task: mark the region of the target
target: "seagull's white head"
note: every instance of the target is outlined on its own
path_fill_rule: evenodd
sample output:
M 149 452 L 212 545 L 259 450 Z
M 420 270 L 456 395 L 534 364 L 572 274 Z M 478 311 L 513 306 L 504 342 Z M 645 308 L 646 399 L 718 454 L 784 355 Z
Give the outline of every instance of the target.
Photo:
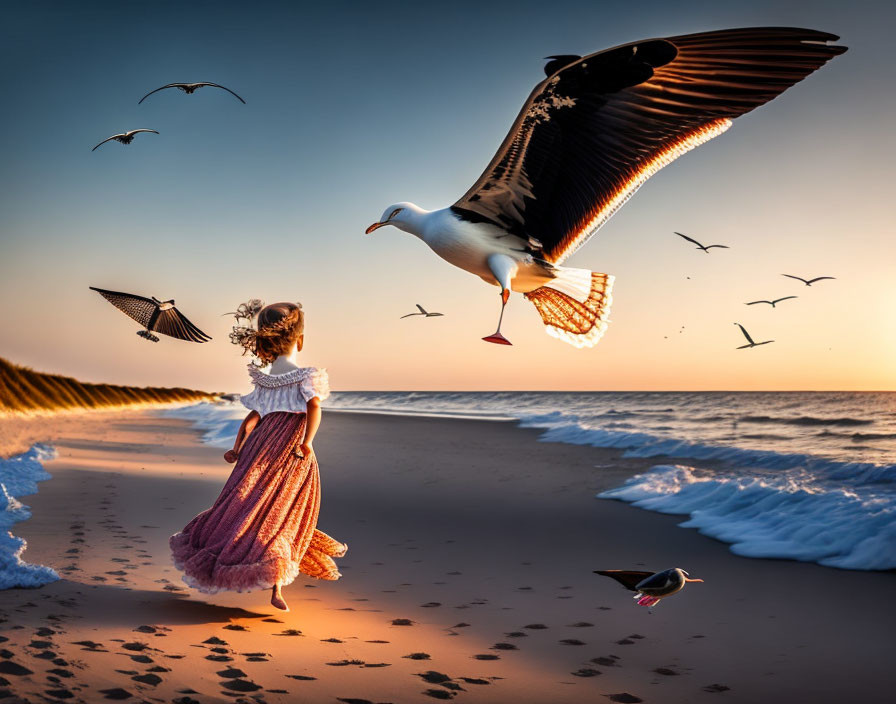
M 408 202 L 400 202 L 391 205 L 385 209 L 379 221 L 372 224 L 366 229 L 365 234 L 370 234 L 381 227 L 390 225 L 416 236 L 422 236 L 422 221 L 427 212 L 415 204 Z

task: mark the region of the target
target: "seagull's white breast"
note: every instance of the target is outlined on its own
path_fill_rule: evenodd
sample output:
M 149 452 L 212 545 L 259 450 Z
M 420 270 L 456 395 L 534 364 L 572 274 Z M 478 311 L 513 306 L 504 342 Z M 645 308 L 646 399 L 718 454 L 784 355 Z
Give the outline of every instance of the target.
M 438 256 L 455 266 L 480 277 L 488 283 L 498 285 L 488 265 L 488 256 L 495 254 L 506 254 L 518 263 L 517 272 L 512 281 L 512 290 L 526 292 L 539 287 L 551 279 L 542 266 L 536 264 L 532 256 L 524 250 L 524 244 L 519 238 L 492 224 L 471 222 L 458 218 L 449 208 L 428 213 L 424 222 L 421 237 Z

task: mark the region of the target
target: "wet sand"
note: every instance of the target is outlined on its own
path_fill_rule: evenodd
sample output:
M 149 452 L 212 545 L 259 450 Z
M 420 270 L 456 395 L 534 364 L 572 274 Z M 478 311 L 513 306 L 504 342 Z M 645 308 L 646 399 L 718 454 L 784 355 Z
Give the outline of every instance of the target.
M 896 585 L 894 574 L 841 571 L 810 564 L 739 558 L 720 543 L 675 525 L 680 520 L 593 497 L 652 463 L 622 458 L 614 451 L 537 442 L 538 433 L 508 423 L 327 413 L 316 445 L 324 484 L 320 528 L 350 545 L 336 584 L 301 578 L 283 591 L 293 610 L 286 614 L 270 607 L 267 593 L 203 595 L 187 590 L 169 561 L 167 537 L 212 503 L 232 467 L 187 424 L 149 410 L 46 418 L 24 430 L 0 420 L 5 452 L 22 450 L 11 442 L 52 441 L 60 456 L 46 465 L 54 477 L 25 499 L 35 516 L 14 529 L 30 543 L 24 558 L 55 567 L 64 579 L 39 589 L 0 591 L 0 701 L 36 701 L 293 702 L 416 702 L 451 699 L 470 702 L 888 702 L 894 607 L 884 599 Z M 660 569 L 678 565 L 705 579 L 647 613 L 619 584 L 591 573 L 598 568 Z

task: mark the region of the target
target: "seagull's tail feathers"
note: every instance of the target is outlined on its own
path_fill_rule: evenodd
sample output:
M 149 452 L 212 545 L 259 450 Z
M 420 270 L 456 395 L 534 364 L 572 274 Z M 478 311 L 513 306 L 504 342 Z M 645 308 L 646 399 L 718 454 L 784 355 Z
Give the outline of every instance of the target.
M 546 333 L 578 348 L 590 348 L 598 343 L 606 330 L 612 299 L 613 276 L 581 269 L 558 267 L 555 272 L 559 275 L 549 283 L 523 295 L 535 305 L 546 327 Z

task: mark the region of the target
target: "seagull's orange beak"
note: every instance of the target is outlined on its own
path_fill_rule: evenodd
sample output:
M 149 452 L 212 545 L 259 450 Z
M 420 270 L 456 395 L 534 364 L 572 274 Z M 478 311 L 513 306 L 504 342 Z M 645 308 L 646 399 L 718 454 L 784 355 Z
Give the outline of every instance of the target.
M 685 581 L 691 583 L 702 583 L 705 581 L 702 579 L 696 579 L 686 578 Z
M 365 234 L 370 234 L 379 228 L 388 224 L 387 222 L 375 222 L 368 227 L 365 231 Z

